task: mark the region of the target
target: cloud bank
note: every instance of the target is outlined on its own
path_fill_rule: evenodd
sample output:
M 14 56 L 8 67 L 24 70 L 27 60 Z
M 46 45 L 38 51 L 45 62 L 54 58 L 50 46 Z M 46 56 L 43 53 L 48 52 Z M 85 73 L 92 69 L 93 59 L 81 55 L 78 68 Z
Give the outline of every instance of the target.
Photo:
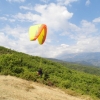
M 45 57 L 56 57 L 59 55 L 63 55 L 67 53 L 89 52 L 100 52 L 100 36 L 99 34 L 100 32 L 98 28 L 96 23 L 98 22 L 99 23 L 100 22 L 100 18 L 99 17 L 92 20 L 92 22 L 90 22 L 86 20 L 82 19 L 79 25 L 69 22 L 72 17 L 73 19 L 74 13 L 69 11 L 67 8 L 67 6 L 74 2 L 76 2 L 79 0 L 57 0 L 57 3 L 39 4 L 35 4 L 34 8 L 31 4 L 26 5 L 28 6 L 22 5 L 20 5 L 19 8 L 21 11 L 15 14 L 14 14 L 7 16 L 0 17 L 0 20 L 5 21 L 9 21 L 10 23 L 11 24 L 6 24 L 5 27 L 0 30 L 0 45 L 2 45 L 15 50 L 29 54 L 34 55 Z M 29 41 L 28 30 L 29 30 L 29 26 L 36 24 L 40 24 L 38 23 L 44 23 L 46 24 L 48 28 L 48 32 L 46 42 L 45 41 L 44 45 L 40 46 L 37 41 Z M 6 1 L 13 2 L 25 2 L 25 0 L 8 0 Z M 88 5 L 91 3 L 89 2 L 91 1 L 87 0 L 86 5 Z M 28 27 L 22 27 L 26 24 L 28 24 Z M 49 2 L 46 0 L 42 2 Z M 13 24 L 16 23 L 16 24 L 14 27 Z

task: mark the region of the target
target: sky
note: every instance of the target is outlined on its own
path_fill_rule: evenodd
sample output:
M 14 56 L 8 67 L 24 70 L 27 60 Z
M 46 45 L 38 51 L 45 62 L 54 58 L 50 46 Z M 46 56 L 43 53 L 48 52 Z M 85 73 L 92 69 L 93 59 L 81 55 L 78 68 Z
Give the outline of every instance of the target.
M 0 46 L 2 46 L 21 52 L 29 54 L 34 56 L 38 56 L 52 58 L 56 58 L 56 57 L 64 55 L 64 56 L 68 53 L 92 52 L 100 52 L 100 0 L 0 0 Z M 37 24 L 46 24 L 47 26 L 47 36 L 44 44 L 43 45 L 39 45 L 38 41 L 30 41 L 29 38 L 29 27 Z

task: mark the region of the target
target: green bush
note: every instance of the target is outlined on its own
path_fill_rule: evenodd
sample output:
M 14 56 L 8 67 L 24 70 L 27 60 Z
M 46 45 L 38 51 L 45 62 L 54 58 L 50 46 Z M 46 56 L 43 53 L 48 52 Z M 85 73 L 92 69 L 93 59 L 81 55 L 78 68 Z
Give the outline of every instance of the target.
M 66 89 L 71 87 L 71 83 L 70 80 L 63 80 L 65 81 L 61 81 L 60 86 L 60 87 L 65 88 L 66 88 Z
M 24 69 L 20 67 L 14 67 L 12 70 L 13 73 L 19 74 L 24 72 Z

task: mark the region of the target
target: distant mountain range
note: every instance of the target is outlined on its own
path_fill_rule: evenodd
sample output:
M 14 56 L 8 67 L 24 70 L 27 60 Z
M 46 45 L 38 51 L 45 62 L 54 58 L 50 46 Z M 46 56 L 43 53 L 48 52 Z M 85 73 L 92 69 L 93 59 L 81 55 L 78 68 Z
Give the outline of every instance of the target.
M 57 57 L 57 59 L 62 60 L 68 62 L 72 62 L 86 65 L 99 66 L 100 68 L 100 52 L 88 52 L 90 53 L 86 52 L 88 53 L 79 53 L 67 54 L 60 56 Z

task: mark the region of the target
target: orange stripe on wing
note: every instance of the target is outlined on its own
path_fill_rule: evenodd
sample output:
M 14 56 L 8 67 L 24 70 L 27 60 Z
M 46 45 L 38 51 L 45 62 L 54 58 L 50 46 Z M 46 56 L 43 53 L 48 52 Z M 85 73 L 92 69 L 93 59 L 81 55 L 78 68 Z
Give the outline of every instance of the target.
M 36 40 L 40 34 L 44 26 L 44 24 L 42 24 L 39 28 L 37 33 L 34 38 L 34 40 Z
M 42 41 L 42 44 L 45 42 L 47 33 L 47 26 L 43 24 L 43 28 L 45 32 L 44 37 Z

